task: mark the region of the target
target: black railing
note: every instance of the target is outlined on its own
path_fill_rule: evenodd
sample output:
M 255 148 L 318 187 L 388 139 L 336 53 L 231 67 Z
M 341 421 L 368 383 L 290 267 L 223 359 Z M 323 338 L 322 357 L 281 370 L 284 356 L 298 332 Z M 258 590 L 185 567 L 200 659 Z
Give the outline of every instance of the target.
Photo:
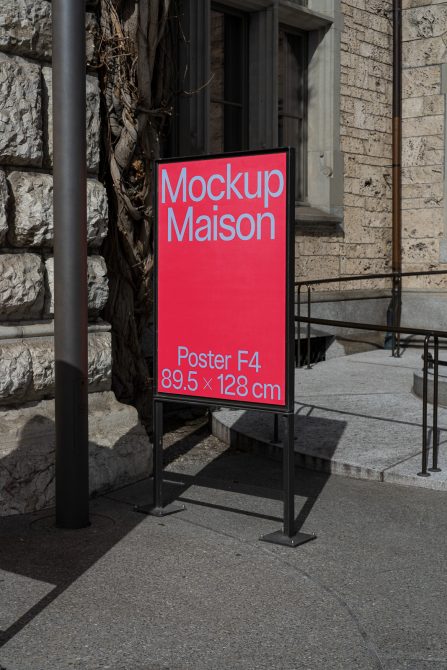
M 430 476 L 430 472 L 439 472 L 438 462 L 439 450 L 438 417 L 438 399 L 439 365 L 447 365 L 446 361 L 439 361 L 439 338 L 447 339 L 447 331 L 412 327 L 404 327 L 400 326 L 401 314 L 402 277 L 440 275 L 447 273 L 443 270 L 420 272 L 386 273 L 337 277 L 314 280 L 306 280 L 294 283 L 296 287 L 297 313 L 295 319 L 298 325 L 296 360 L 296 366 L 300 366 L 301 358 L 301 323 L 306 323 L 306 334 L 307 344 L 306 367 L 311 370 L 311 324 L 332 327 L 344 328 L 356 330 L 392 333 L 392 357 L 400 357 L 400 341 L 401 335 L 424 336 L 423 373 L 422 443 L 422 468 L 418 475 L 426 477 Z M 312 287 L 327 284 L 364 281 L 363 280 L 392 279 L 393 283 L 392 294 L 392 323 L 386 325 L 352 322 L 341 320 L 318 318 L 311 317 L 311 295 Z M 428 428 L 428 368 L 433 366 L 433 388 L 432 467 L 428 468 L 429 435 Z M 307 287 L 307 316 L 301 316 L 301 287 Z M 434 356 L 429 354 L 429 344 L 433 338 Z

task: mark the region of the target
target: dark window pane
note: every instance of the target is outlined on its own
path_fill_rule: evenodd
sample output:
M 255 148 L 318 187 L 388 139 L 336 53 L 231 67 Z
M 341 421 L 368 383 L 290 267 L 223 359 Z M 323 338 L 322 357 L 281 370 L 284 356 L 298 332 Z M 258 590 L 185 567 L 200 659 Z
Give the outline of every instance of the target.
M 307 40 L 305 34 L 291 33 L 280 29 L 279 40 L 278 104 L 279 144 L 285 146 L 294 146 L 296 151 L 296 166 L 295 197 L 298 202 L 306 199 L 306 167 L 305 163 L 306 149 L 306 125 L 305 121 L 306 95 Z
M 211 99 L 218 99 L 220 100 L 224 98 L 224 81 L 225 63 L 224 40 L 224 30 L 225 18 L 223 12 L 211 11 L 211 84 L 210 91 Z
M 246 36 L 247 30 L 246 19 L 245 15 L 214 8 L 211 13 L 211 69 L 212 77 L 210 89 L 211 102 L 210 137 L 210 148 L 213 153 L 217 152 L 238 150 L 246 148 L 247 108 L 246 100 L 247 84 L 246 59 Z
M 210 149 L 211 153 L 222 153 L 224 150 L 224 109 L 222 103 L 211 102 L 210 107 Z

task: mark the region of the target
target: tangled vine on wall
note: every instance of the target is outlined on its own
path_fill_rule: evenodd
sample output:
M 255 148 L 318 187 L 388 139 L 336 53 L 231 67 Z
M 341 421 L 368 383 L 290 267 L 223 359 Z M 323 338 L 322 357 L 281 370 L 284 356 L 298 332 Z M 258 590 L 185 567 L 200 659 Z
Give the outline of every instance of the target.
M 108 184 L 111 216 L 109 236 L 105 251 L 109 271 L 110 297 L 105 316 L 112 324 L 114 365 L 113 384 L 118 398 L 136 405 L 144 421 L 150 414 L 151 366 L 150 337 L 150 325 L 153 301 L 152 288 L 153 257 L 152 240 L 152 185 L 150 161 L 159 157 L 162 138 L 166 134 L 172 114 L 172 101 L 175 81 L 174 42 L 176 38 L 176 22 L 173 10 L 173 0 L 100 0 L 101 32 L 99 51 L 101 82 L 103 100 L 105 161 L 107 167 L 103 176 Z

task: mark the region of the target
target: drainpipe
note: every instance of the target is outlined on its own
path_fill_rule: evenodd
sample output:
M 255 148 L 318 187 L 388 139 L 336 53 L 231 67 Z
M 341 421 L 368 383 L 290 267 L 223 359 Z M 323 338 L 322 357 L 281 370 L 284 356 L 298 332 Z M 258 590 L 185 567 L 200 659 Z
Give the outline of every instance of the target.
M 53 0 L 53 53 L 52 57 L 53 89 L 54 221 L 55 357 L 56 487 L 56 526 L 64 528 L 80 528 L 89 525 L 87 342 L 88 323 L 87 310 L 87 285 L 86 124 L 85 3 L 78 0 Z
M 401 319 L 401 279 L 400 274 L 402 270 L 402 211 L 401 207 L 402 185 L 402 54 L 402 0 L 393 0 L 393 108 L 392 131 L 392 270 L 395 274 L 393 278 L 393 291 L 392 306 L 393 325 L 399 327 Z M 393 356 L 400 355 L 400 335 L 393 337 Z

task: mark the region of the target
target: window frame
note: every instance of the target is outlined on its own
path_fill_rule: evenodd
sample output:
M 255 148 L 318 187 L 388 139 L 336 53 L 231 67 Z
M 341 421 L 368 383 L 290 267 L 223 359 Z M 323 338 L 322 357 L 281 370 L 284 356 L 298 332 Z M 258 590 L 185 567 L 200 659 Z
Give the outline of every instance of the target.
M 233 16 L 241 20 L 242 30 L 242 43 L 240 57 L 241 63 L 240 68 L 241 72 L 242 92 L 242 97 L 240 106 L 242 117 L 241 132 L 242 130 L 242 138 L 240 150 L 249 150 L 249 139 L 248 135 L 249 121 L 248 96 L 249 86 L 249 14 L 245 11 L 229 6 L 221 2 L 211 2 L 210 7 L 210 19 L 213 11 L 221 13 L 225 16 Z M 225 148 L 226 127 L 227 123 L 225 118 L 226 106 L 235 104 L 234 102 L 225 100 L 225 90 L 223 99 L 213 99 L 210 86 L 209 96 L 211 113 L 211 104 L 216 103 L 223 105 L 224 114 L 223 135 L 224 151 L 234 151 L 235 148 Z M 225 70 L 225 59 L 224 61 L 224 87 L 225 89 L 227 73 Z M 224 55 L 226 52 L 226 39 L 224 34 Z M 211 80 L 213 75 L 210 63 L 210 74 Z M 211 29 L 210 31 L 210 48 L 211 46 Z
M 308 33 L 308 52 L 307 147 L 306 154 L 307 202 L 298 202 L 296 208 L 296 223 L 340 224 L 343 216 L 344 183 L 343 155 L 340 149 L 340 81 L 340 46 L 342 25 L 341 0 L 308 0 L 306 6 L 293 0 L 225 0 L 214 3 L 230 11 L 249 12 L 248 45 L 249 80 L 248 85 L 248 149 L 262 149 L 278 147 L 278 38 L 280 24 L 290 33 L 294 28 Z M 179 107 L 175 153 L 179 156 L 209 154 L 209 135 L 210 93 L 210 24 L 211 0 L 183 0 L 181 33 L 185 36 L 180 46 L 179 71 L 182 75 L 178 90 L 184 90 Z
M 300 150 L 296 150 L 296 162 L 295 167 L 296 175 L 302 175 L 300 178 L 301 186 L 296 190 L 301 192 L 303 196 L 300 200 L 296 194 L 295 201 L 296 207 L 309 205 L 307 188 L 308 184 L 307 145 L 308 94 L 308 76 L 309 54 L 308 33 L 304 31 L 286 24 L 280 23 L 278 27 L 278 54 L 280 45 L 279 35 L 282 31 L 285 35 L 289 34 L 302 38 L 304 42 L 302 49 L 303 53 L 302 74 L 301 88 L 303 97 L 301 103 L 303 110 L 301 119 L 302 123 Z M 278 129 L 281 115 L 278 102 Z M 283 75 L 283 81 L 287 72 L 287 63 Z M 278 85 L 280 80 L 279 75 L 279 62 L 278 65 Z M 283 116 L 293 118 L 286 113 L 283 113 Z M 302 163 L 299 166 L 298 162 Z

